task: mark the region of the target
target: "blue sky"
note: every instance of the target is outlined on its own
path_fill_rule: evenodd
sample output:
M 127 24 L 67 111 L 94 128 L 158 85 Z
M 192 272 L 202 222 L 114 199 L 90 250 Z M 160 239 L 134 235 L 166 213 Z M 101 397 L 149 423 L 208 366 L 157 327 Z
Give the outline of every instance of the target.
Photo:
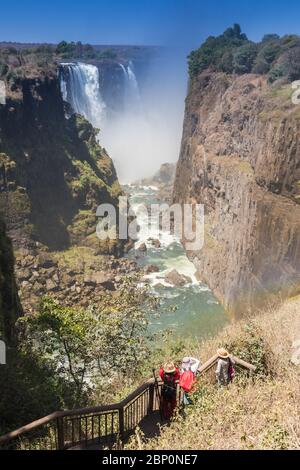
M 31 42 L 57 42 L 63 39 L 100 44 L 145 44 L 182 45 L 186 48 L 196 47 L 208 34 L 218 34 L 234 22 L 239 22 L 250 39 L 257 40 L 266 32 L 276 32 L 280 34 L 291 32 L 300 33 L 300 2 L 293 0 L 265 0 L 240 1 L 236 0 L 221 1 L 217 0 L 83 0 L 50 1 L 34 0 L 16 0 L 7 3 L 2 0 L 0 10 L 0 40 Z

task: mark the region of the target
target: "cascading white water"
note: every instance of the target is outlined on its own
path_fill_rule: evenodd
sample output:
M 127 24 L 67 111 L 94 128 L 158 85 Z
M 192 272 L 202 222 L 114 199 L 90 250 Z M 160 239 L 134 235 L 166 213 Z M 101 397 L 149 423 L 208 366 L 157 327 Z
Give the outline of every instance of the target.
M 64 101 L 68 102 L 71 106 L 74 112 L 84 115 L 95 127 L 100 127 L 103 122 L 105 114 L 105 104 L 101 96 L 99 78 L 99 72 L 97 67 L 91 64 L 77 63 L 61 63 L 62 70 L 60 83 L 62 96 Z
M 129 111 L 130 110 L 135 112 L 141 109 L 141 100 L 139 88 L 137 79 L 134 70 L 134 66 L 131 60 L 126 67 L 122 64 L 119 64 L 122 69 L 124 76 L 124 80 L 125 84 L 124 89 L 124 106 L 125 110 Z

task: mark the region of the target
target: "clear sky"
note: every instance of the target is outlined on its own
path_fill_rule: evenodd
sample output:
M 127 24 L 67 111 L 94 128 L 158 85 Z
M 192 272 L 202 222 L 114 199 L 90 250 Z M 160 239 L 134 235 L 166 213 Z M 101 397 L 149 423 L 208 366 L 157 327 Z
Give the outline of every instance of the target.
M 94 44 L 142 44 L 183 45 L 185 49 L 197 46 L 207 35 L 220 33 L 234 22 L 239 22 L 250 39 L 259 40 L 264 33 L 273 32 L 283 34 L 291 32 L 300 33 L 300 0 L 222 0 L 79 0 L 48 0 L 14 0 L 10 2 L 0 0 L 0 41 L 35 42 L 58 42 L 62 39 L 87 42 Z

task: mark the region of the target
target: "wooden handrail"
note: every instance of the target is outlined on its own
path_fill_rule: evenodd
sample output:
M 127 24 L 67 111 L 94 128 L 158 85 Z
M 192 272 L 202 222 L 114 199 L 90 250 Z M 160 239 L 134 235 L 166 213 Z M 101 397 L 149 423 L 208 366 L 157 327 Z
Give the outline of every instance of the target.
M 4 444 L 13 439 L 20 437 L 26 433 L 38 428 L 60 418 L 71 416 L 81 416 L 99 413 L 106 413 L 114 411 L 122 411 L 131 402 L 138 397 L 149 388 L 154 385 L 154 378 L 150 378 L 131 393 L 123 400 L 117 403 L 106 405 L 67 410 L 56 411 L 46 416 L 32 422 L 0 437 L 0 444 Z M 199 367 L 198 372 L 201 375 L 206 372 L 214 366 L 218 359 L 218 355 L 217 354 L 213 356 Z M 247 369 L 251 372 L 256 370 L 255 366 L 235 356 L 231 356 L 235 363 L 236 364 Z

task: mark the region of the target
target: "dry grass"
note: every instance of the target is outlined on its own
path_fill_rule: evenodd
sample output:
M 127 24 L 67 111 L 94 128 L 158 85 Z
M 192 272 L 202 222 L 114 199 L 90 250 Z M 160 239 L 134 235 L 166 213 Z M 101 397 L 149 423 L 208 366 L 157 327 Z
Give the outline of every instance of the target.
M 250 320 L 245 320 L 229 326 L 216 337 L 194 346 L 188 352 L 200 356 L 204 361 L 213 354 L 218 346 L 225 345 L 234 353 L 257 365 L 258 373 L 251 379 L 239 375 L 228 388 L 218 388 L 214 385 L 205 385 L 202 380 L 195 395 L 194 405 L 190 407 L 185 417 L 179 416 L 168 427 L 164 427 L 159 438 L 144 441 L 143 448 L 150 449 L 300 449 L 300 389 L 300 366 L 296 366 L 291 363 L 292 345 L 295 340 L 300 339 L 300 297 L 284 302 L 277 310 L 272 309 Z M 132 441 L 129 447 L 136 447 L 136 443 Z

